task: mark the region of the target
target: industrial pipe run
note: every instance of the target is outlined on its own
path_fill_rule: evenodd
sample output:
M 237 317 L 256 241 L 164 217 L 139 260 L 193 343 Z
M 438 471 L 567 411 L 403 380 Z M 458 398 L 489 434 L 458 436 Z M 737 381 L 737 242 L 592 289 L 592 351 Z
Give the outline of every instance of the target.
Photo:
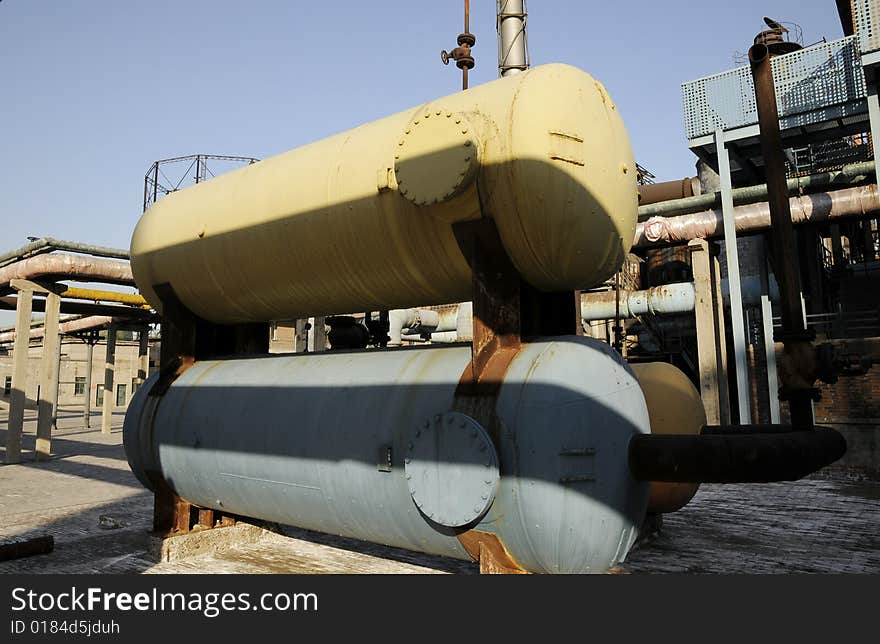
M 584 321 L 604 320 L 618 318 L 630 319 L 640 315 L 666 315 L 690 312 L 694 310 L 695 300 L 695 292 L 693 282 L 663 285 L 643 290 L 613 290 L 583 294 L 581 300 L 581 316 Z
M 608 344 L 577 335 L 581 290 L 600 284 L 620 269 L 634 236 L 637 214 L 636 170 L 630 143 L 614 103 L 599 82 L 572 66 L 547 65 L 481 85 L 165 196 L 144 214 L 131 241 L 131 264 L 140 291 L 162 315 L 162 369 L 138 390 L 125 416 L 124 441 L 129 465 L 142 483 L 156 494 L 155 529 L 162 535 L 190 529 L 193 506 L 206 527 L 214 525 L 213 512 L 252 517 L 434 554 L 478 560 L 482 572 L 604 573 L 625 557 L 649 508 L 652 486 L 642 472 L 659 472 L 664 483 L 650 507 L 659 512 L 674 510 L 689 500 L 694 481 L 675 479 L 675 463 L 655 462 L 657 440 L 682 439 L 681 456 L 704 444 L 702 402 L 682 373 L 673 368 L 634 371 Z M 394 333 L 442 324 L 442 319 L 409 306 L 470 300 L 455 315 L 456 330 L 470 312 L 472 344 L 267 355 L 267 321 L 394 308 Z M 732 462 L 727 474 L 752 476 L 747 463 Z
M 821 223 L 876 214 L 880 209 L 880 200 L 876 183 L 831 191 L 791 197 L 789 203 L 792 224 Z M 703 238 L 708 239 L 723 236 L 723 216 L 721 208 L 674 216 L 654 216 L 637 224 L 633 247 L 648 247 L 687 242 L 691 239 Z M 753 234 L 771 229 L 771 215 L 769 203 L 764 202 L 736 206 L 733 210 L 736 234 Z

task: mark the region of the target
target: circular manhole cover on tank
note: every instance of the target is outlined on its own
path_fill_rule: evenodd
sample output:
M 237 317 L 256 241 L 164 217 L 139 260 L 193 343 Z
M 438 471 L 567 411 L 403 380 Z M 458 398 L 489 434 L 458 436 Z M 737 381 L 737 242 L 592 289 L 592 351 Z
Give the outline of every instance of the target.
M 497 452 L 487 432 L 477 421 L 460 412 L 447 412 L 428 419 L 412 432 L 405 459 L 405 475 L 411 496 L 422 513 L 433 522 L 451 528 L 462 527 L 473 523 L 484 515 L 494 500 L 500 477 Z

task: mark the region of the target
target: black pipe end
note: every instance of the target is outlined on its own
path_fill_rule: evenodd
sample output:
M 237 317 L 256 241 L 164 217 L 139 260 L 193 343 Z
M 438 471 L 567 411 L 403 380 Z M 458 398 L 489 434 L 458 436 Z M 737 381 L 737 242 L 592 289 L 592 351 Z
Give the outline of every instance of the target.
M 804 429 L 770 425 L 758 426 L 728 427 L 722 430 L 714 428 L 699 435 L 637 435 L 631 439 L 629 447 L 629 466 L 634 477 L 638 480 L 689 483 L 761 483 L 798 480 L 838 460 L 846 451 L 846 441 L 840 433 L 827 427 Z
M 762 63 L 769 57 L 769 48 L 764 43 L 758 43 L 749 48 L 748 55 L 751 65 L 757 65 Z

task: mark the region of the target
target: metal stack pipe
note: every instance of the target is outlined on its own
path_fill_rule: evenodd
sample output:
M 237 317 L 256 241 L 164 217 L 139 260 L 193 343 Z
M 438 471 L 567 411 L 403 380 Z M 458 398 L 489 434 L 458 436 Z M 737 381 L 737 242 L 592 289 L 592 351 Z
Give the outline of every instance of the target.
M 770 234 L 775 260 L 775 272 L 780 289 L 783 332 L 781 339 L 785 346 L 781 375 L 782 384 L 779 397 L 788 400 L 792 424 L 797 427 L 812 427 L 813 421 L 811 401 L 816 391 L 813 386 L 817 375 L 815 355 L 811 342 L 813 338 L 807 329 L 802 306 L 798 261 L 787 188 L 784 153 L 779 127 L 779 120 L 771 60 L 771 51 L 760 35 L 748 52 L 755 89 L 762 151 L 767 182 L 771 223 Z
M 514 75 L 528 69 L 529 65 L 527 52 L 526 21 L 527 14 L 524 0 L 497 0 L 497 24 L 499 48 L 499 76 L 504 77 Z

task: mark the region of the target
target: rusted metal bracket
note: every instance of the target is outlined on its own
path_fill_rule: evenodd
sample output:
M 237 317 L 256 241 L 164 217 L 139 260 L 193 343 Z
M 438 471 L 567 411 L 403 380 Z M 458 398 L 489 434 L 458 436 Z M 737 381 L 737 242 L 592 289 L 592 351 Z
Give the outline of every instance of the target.
M 480 574 L 528 574 L 509 553 L 499 538 L 493 534 L 476 530 L 471 530 L 458 536 L 459 540 L 474 560 L 480 564 Z
M 494 222 L 490 217 L 454 225 L 453 230 L 459 245 L 472 270 L 473 326 L 472 359 L 461 375 L 455 394 L 453 408 L 472 417 L 485 427 L 496 446 L 500 447 L 501 427 L 495 409 L 499 391 L 508 367 L 528 339 L 545 336 L 577 334 L 581 328 L 578 292 L 542 293 L 525 283 L 507 255 Z M 521 574 L 526 572 L 508 552 L 496 535 L 476 530 L 469 530 L 457 536 L 470 555 L 480 563 L 481 573 Z
M 216 325 L 201 319 L 181 303 L 169 283 L 152 286 L 162 303 L 162 338 L 160 358 L 160 376 L 149 392 L 149 396 L 160 397 L 166 393 L 174 381 L 198 360 L 222 355 L 267 353 L 269 348 L 269 324 Z M 153 532 L 163 536 L 187 533 L 197 526 L 201 529 L 233 525 L 237 522 L 235 516 L 196 506 L 178 496 L 158 472 L 147 472 L 154 489 Z

